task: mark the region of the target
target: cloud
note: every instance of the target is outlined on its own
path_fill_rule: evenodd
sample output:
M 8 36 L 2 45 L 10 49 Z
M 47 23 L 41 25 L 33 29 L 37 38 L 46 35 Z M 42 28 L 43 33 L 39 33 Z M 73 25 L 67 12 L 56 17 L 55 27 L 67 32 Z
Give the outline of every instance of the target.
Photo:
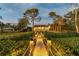
M 1 21 L 6 22 L 17 22 L 19 18 L 21 18 L 23 15 L 24 11 L 30 8 L 38 8 L 40 12 L 39 16 L 43 17 L 41 18 L 43 19 L 39 22 L 35 22 L 38 23 L 47 23 L 45 24 L 50 23 L 52 22 L 53 21 L 48 19 L 50 19 L 48 14 L 49 14 L 50 11 L 54 11 L 59 15 L 63 16 L 65 14 L 69 11 L 73 9 L 70 8 L 72 8 L 70 4 L 68 4 L 64 3 L 66 4 L 62 3 L 61 4 L 59 3 L 55 4 L 57 3 L 49 3 L 51 4 L 47 3 L 1 3 L 0 6 L 2 9 L 0 11 L 0 16 L 2 16 L 4 20 Z
M 18 23 L 18 20 L 16 18 L 15 21 L 13 18 L 12 20 L 10 19 L 11 20 L 7 19 L 9 20 L 5 19 L 0 19 L 1 22 L 8 23 Z M 14 21 L 12 21 L 13 19 Z

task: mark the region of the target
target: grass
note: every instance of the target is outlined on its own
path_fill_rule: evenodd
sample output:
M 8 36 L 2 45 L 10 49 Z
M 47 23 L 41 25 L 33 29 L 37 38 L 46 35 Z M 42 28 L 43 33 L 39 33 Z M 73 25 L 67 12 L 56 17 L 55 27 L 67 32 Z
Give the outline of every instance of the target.
M 0 55 L 5 56 L 5 55 L 9 56 L 7 55 L 12 56 L 17 56 L 15 55 L 20 56 L 24 54 L 22 53 L 24 53 L 26 48 L 27 48 L 29 44 L 30 38 L 32 36 L 32 32 L 23 32 L 19 33 L 4 33 L 1 35 L 0 36 Z
M 33 32 L 19 32 L 21 33 L 17 32 L 19 33 L 6 33 L 0 34 L 0 39 L 5 38 L 9 38 L 20 37 L 21 35 L 21 37 L 25 35 L 29 35 L 28 36 Z
M 60 54 L 67 56 L 65 55 L 70 56 L 68 55 L 72 56 L 73 55 L 78 56 L 79 54 L 79 35 L 76 33 L 54 33 L 50 32 L 52 33 L 45 33 L 45 36 L 49 38 L 48 39 L 52 41 L 52 45 L 54 45 L 57 49 L 63 51 L 59 53 L 62 53 Z

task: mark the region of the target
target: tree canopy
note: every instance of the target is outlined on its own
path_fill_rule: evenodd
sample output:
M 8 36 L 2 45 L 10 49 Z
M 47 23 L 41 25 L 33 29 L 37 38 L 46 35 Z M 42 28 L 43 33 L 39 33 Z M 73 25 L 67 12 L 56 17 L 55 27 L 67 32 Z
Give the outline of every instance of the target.
M 25 26 L 26 28 L 29 23 L 27 18 L 21 18 L 18 23 L 17 28 L 20 30 L 22 30 Z
M 24 18 L 25 17 L 31 18 L 32 26 L 34 25 L 34 20 L 36 20 L 37 15 L 38 17 L 39 11 L 37 8 L 33 8 L 31 9 L 27 9 L 24 14 Z

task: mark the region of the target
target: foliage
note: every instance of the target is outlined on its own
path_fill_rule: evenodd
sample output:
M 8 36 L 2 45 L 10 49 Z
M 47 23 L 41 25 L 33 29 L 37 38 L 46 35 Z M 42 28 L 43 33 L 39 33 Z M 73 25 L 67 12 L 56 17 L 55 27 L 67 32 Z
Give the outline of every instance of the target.
M 79 30 L 79 26 L 78 28 L 79 23 L 78 18 L 79 20 L 78 16 L 79 18 L 79 10 L 78 12 L 79 8 L 77 9 L 75 9 L 73 10 L 64 15 L 66 20 L 66 22 L 70 28 L 76 30 L 78 33 Z
M 61 55 L 67 56 L 65 55 L 69 56 L 70 54 L 70 56 L 75 55 L 75 56 L 79 55 L 78 51 L 79 53 L 79 34 L 75 33 L 45 33 L 45 36 L 49 38 L 47 39 L 50 39 L 52 41 L 52 45 L 55 47 L 57 47 L 55 48 L 59 51 L 63 51 L 59 53 L 63 54 Z M 62 49 L 63 50 L 61 50 L 61 49 Z
M 21 30 L 25 28 L 29 22 L 27 18 L 21 18 L 19 21 L 17 26 L 18 30 Z
M 50 16 L 51 18 L 57 16 L 55 12 L 50 12 L 49 14 L 49 18 Z
M 39 18 L 35 18 L 38 16 L 39 12 L 40 11 L 36 8 L 31 8 L 33 9 L 27 9 L 24 14 L 24 17 L 28 18 L 30 20 L 31 18 L 32 26 L 34 25 L 34 20 L 38 19 Z M 39 19 L 41 19 L 40 17 Z
M 3 32 L 3 29 L 5 25 L 4 23 L 0 21 L 0 31 Z
M 4 34 L 0 35 L 0 55 L 5 56 L 5 55 L 8 56 L 8 55 L 11 56 L 17 56 L 15 55 L 20 56 L 22 56 L 29 44 L 30 36 L 32 36 L 32 33 L 30 32 L 26 32 L 28 33 L 20 33 L 8 34 L 9 35 Z

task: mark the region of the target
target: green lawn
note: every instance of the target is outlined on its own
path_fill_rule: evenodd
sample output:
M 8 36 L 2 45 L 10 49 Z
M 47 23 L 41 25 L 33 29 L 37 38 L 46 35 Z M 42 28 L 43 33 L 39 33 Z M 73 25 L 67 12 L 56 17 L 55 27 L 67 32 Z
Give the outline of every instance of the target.
M 32 32 L 23 32 L 21 33 L 4 33 L 1 35 L 0 36 L 0 55 L 5 56 L 5 55 L 16 56 L 17 55 L 18 56 L 23 55 L 23 54 L 28 46 L 29 45 L 30 37 L 32 36 Z
M 48 39 L 52 41 L 52 45 L 54 45 L 59 51 L 60 49 L 64 51 L 61 52 L 61 55 L 63 53 L 63 55 L 70 55 L 71 56 L 71 55 L 76 55 L 76 56 L 79 55 L 79 35 L 75 33 L 45 33 L 45 36 L 48 37 Z M 63 52 L 64 52 L 64 53 Z

